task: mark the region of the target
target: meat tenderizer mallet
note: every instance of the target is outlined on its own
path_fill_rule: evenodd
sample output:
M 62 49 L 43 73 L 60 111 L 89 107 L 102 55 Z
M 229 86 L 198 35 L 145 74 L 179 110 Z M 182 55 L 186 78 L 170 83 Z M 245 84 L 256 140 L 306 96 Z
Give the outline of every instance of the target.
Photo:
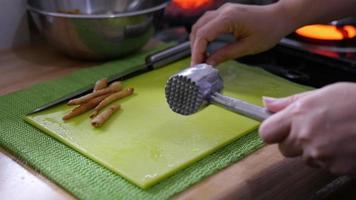
M 170 77 L 166 84 L 165 91 L 166 99 L 171 109 L 175 112 L 184 115 L 189 115 L 197 112 L 210 103 L 214 103 L 222 106 L 227 109 L 237 113 L 254 119 L 258 121 L 262 121 L 270 116 L 271 113 L 262 107 L 245 102 L 241 100 L 230 97 L 224 96 L 220 93 L 223 87 L 223 80 L 219 74 L 218 70 L 207 64 L 201 64 L 188 68 Z

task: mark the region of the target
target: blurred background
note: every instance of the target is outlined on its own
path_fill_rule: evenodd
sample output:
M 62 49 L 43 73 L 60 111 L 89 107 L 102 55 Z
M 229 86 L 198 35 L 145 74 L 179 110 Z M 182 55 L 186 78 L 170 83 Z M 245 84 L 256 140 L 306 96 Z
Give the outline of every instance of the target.
M 27 0 L 0 0 L 0 22 L 1 26 L 0 31 L 0 49 L 11 48 L 21 45 L 27 44 L 32 40 L 36 40 L 38 34 L 29 21 L 28 15 L 26 11 L 26 4 Z M 195 1 L 192 1 L 196 3 L 202 2 L 203 3 L 209 2 L 213 2 L 213 5 L 208 6 L 208 8 L 204 8 L 201 12 L 207 9 L 213 9 L 219 6 L 225 2 L 235 2 L 249 4 L 266 4 L 277 1 L 275 0 L 236 0 L 226 1 L 220 0 L 216 1 L 212 0 L 199 0 Z M 186 5 L 186 2 L 193 2 L 188 0 L 181 1 L 177 0 L 178 4 L 184 7 Z M 198 18 L 199 14 L 194 16 L 194 18 Z M 177 23 L 173 19 L 171 23 Z M 175 8 L 176 11 L 180 9 Z
M 19 45 L 28 43 L 30 40 L 30 35 L 27 16 L 26 11 L 26 0 L 0 0 L 0 22 L 1 26 L 0 31 L 0 49 L 6 48 L 10 48 Z
M 339 81 L 353 81 L 356 70 L 356 17 L 335 20 L 329 23 L 302 27 L 281 40 L 275 48 L 257 55 L 249 56 L 237 60 L 250 65 L 262 67 L 266 70 L 295 82 L 315 87 L 319 87 Z M 156 32 L 154 36 L 157 41 L 182 43 L 188 40 L 191 27 L 204 12 L 215 9 L 227 2 L 264 5 L 276 2 L 278 0 L 173 0 L 169 1 L 165 0 L 157 1 L 150 0 L 149 3 L 170 2 L 164 9 L 164 15 L 160 10 L 158 17 L 149 17 L 150 23 L 154 23 Z M 131 47 L 133 42 L 139 41 L 136 37 L 140 31 L 145 31 L 146 23 L 139 24 L 126 28 L 114 28 L 121 23 L 114 22 L 107 24 L 100 23 L 87 26 L 83 33 L 87 36 L 90 31 L 94 34 L 108 36 L 104 42 L 93 40 L 93 37 L 86 37 L 85 41 L 77 41 L 78 37 L 67 39 L 74 35 L 71 26 L 63 26 L 63 22 L 57 26 L 51 24 L 56 24 L 52 17 L 46 17 L 39 21 L 44 22 L 47 27 L 47 33 L 62 36 L 58 39 L 65 42 L 65 52 L 78 49 L 81 51 L 74 51 L 73 57 L 78 56 L 82 51 L 88 58 L 92 58 L 92 52 L 97 53 L 104 49 L 108 53 L 117 52 L 110 47 L 116 44 L 118 49 L 126 49 L 119 46 L 126 37 L 132 38 L 127 46 Z M 27 0 L 0 0 L 0 49 L 11 48 L 28 44 L 32 42 L 36 43 L 42 40 L 35 18 L 26 11 Z M 209 45 L 208 51 L 211 52 L 236 39 L 227 34 L 220 37 Z M 86 4 L 92 1 L 104 6 L 110 6 L 110 0 L 72 0 L 77 4 Z M 122 0 L 118 6 L 132 5 L 137 6 L 143 0 Z M 70 5 L 69 0 L 47 0 L 42 2 L 59 6 L 56 4 Z M 104 43 L 111 48 L 102 48 Z M 56 41 L 54 36 L 48 41 Z M 121 32 L 125 37 L 120 36 Z M 37 3 L 41 1 L 31 1 Z M 91 49 L 91 45 L 95 47 Z

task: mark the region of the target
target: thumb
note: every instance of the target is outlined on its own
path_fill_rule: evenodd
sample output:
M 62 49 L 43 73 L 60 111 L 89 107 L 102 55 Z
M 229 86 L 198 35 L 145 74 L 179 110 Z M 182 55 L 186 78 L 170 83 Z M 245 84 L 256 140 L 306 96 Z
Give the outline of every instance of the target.
M 263 102 L 265 106 L 269 111 L 274 112 L 278 112 L 284 109 L 295 102 L 309 94 L 311 92 L 304 92 L 306 93 L 302 93 L 294 95 L 287 97 L 281 98 L 263 97 Z

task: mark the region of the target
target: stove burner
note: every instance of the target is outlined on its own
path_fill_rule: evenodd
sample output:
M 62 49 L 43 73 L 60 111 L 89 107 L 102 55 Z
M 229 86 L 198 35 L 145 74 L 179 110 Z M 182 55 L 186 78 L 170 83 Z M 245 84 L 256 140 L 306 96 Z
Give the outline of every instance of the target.
M 356 61 L 356 40 L 342 42 L 336 43 L 323 44 L 313 43 L 308 41 L 302 40 L 297 37 L 293 35 L 290 36 L 282 39 L 280 43 L 284 44 L 284 45 L 297 48 L 306 50 L 316 54 L 323 55 L 329 57 L 344 59 L 349 59 L 354 60 L 355 63 Z
M 200 9 L 200 8 L 214 4 L 214 1 L 212 0 L 193 0 L 195 1 L 189 0 L 172 0 L 172 4 L 174 4 L 178 7 L 185 10 L 193 10 Z
M 165 21 L 169 22 L 170 26 L 183 26 L 188 30 L 190 31 L 192 26 L 206 11 L 210 10 L 214 10 L 216 9 L 226 1 L 224 0 L 172 0 L 168 5 L 166 8 L 165 13 Z
M 302 37 L 303 37 L 315 40 L 328 41 L 337 41 L 348 40 L 356 37 L 356 27 L 352 25 L 347 25 L 341 26 L 331 25 L 317 24 L 315 25 L 311 25 L 305 26 L 296 30 L 296 34 Z
M 282 40 L 281 43 L 284 45 L 307 51 L 311 53 L 342 60 L 356 64 L 356 17 L 351 17 L 347 18 L 333 21 L 328 24 L 323 24 L 309 25 L 298 29 L 292 34 Z

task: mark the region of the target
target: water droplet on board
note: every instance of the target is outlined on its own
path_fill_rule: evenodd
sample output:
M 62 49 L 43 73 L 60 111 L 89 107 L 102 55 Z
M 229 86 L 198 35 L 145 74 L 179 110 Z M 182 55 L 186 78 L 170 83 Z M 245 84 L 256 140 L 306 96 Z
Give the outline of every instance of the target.
M 158 174 L 156 173 L 152 174 L 145 175 L 143 181 L 146 181 L 154 178 L 158 176 Z

